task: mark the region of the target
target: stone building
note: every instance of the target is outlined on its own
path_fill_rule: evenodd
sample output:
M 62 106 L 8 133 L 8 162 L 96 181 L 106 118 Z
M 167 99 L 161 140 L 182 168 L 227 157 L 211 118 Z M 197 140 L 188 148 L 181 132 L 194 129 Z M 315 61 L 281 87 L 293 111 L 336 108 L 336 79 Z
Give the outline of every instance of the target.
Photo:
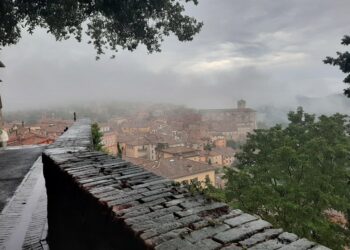
M 163 159 L 176 157 L 179 158 L 185 158 L 198 157 L 200 152 L 199 150 L 189 147 L 183 146 L 180 146 L 176 147 L 170 147 L 156 150 L 158 151 L 158 158 L 165 158 Z
M 109 153 L 113 155 L 117 155 L 118 151 L 117 142 L 117 136 L 116 132 L 103 132 L 102 141 L 103 146 L 104 146 Z
M 246 139 L 247 134 L 253 132 L 257 128 L 256 117 L 256 111 L 250 108 L 246 108 L 246 102 L 243 100 L 239 100 L 237 104 L 237 108 L 231 109 L 213 109 L 199 110 L 202 118 L 202 122 L 208 124 L 209 128 L 209 133 L 222 134 L 227 140 L 242 141 Z

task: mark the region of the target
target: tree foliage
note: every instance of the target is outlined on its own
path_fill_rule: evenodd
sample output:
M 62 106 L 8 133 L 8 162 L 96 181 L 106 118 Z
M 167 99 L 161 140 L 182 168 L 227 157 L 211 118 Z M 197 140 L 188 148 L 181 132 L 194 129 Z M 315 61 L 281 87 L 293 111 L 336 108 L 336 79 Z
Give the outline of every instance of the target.
M 120 145 L 119 141 L 118 143 L 117 141 L 117 158 L 118 158 L 122 159 L 123 149 Z
M 333 223 L 329 219 L 324 213 L 330 208 L 345 213 L 349 219 L 350 209 L 350 148 L 349 127 L 346 116 L 338 114 L 330 116 L 321 116 L 317 119 L 312 115 L 305 113 L 302 108 L 298 108 L 297 112 L 289 112 L 289 125 L 284 129 L 279 124 L 269 129 L 257 129 L 255 134 L 250 134 L 246 144 L 242 147 L 242 151 L 237 156 L 239 162 L 237 166 L 241 171 L 228 170 L 226 174 L 227 184 L 225 190 L 226 200 L 246 211 L 257 214 L 277 226 L 335 249 L 343 249 L 343 246 L 350 243 L 350 234 L 349 229 Z
M 337 56 L 338 57 L 332 58 L 334 57 L 327 57 L 324 61 L 324 63 L 339 67 L 339 68 L 343 73 L 348 74 L 345 78 L 343 82 L 347 84 L 350 84 L 350 51 L 345 51 L 347 52 L 336 52 Z M 345 46 L 346 46 L 350 45 L 350 36 L 345 35 L 342 40 L 341 44 Z M 344 94 L 348 97 L 350 97 L 350 87 L 345 89 L 344 90 Z
M 113 51 L 118 52 L 118 48 L 125 49 L 132 51 L 136 49 L 139 44 L 144 44 L 149 52 L 156 52 L 160 51 L 160 44 L 163 40 L 165 36 L 169 36 L 171 33 L 175 34 L 180 41 L 188 41 L 192 40 L 194 35 L 200 31 L 202 24 L 194 18 L 184 14 L 185 8 L 183 3 L 192 2 L 197 5 L 197 0 L 150 0 L 146 1 L 134 0 L 120 0 L 116 1 L 100 0 L 52 0 L 48 1 L 38 0 L 2 0 L 0 3 L 0 46 L 5 46 L 17 43 L 21 36 L 21 29 L 23 27 L 32 33 L 36 27 L 47 28 L 47 32 L 53 34 L 57 40 L 67 39 L 71 37 L 75 37 L 77 41 L 81 42 L 84 31 L 89 38 L 88 43 L 92 43 L 98 55 L 104 54 L 105 49 L 109 49 Z
M 103 151 L 102 136 L 103 136 L 102 132 L 101 132 L 98 124 L 97 123 L 93 123 L 91 127 L 92 139 L 93 149 L 99 151 Z
M 208 143 L 206 144 L 205 144 L 203 148 L 205 149 L 203 150 L 210 151 L 212 150 L 212 145 Z
M 227 147 L 230 147 L 234 149 L 239 149 L 241 147 L 242 143 L 237 141 L 231 140 L 227 140 L 226 145 L 227 143 Z

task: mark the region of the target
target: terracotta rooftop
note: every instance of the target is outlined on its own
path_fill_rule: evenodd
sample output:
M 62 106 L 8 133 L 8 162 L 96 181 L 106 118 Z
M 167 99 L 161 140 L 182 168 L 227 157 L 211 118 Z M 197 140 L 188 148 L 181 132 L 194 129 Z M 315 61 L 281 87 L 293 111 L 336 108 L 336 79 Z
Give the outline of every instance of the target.
M 171 179 L 175 179 L 183 177 L 188 176 L 215 170 L 216 168 L 213 166 L 205 163 L 193 161 L 192 160 L 175 158 L 168 158 L 166 159 L 161 159 L 157 161 L 146 161 L 142 163 L 138 161 L 138 165 L 158 175 Z
M 222 155 L 225 156 L 234 156 L 234 155 L 236 152 L 233 148 L 229 147 L 216 147 L 212 148 L 212 151 Z
M 195 152 L 199 152 L 199 150 L 184 146 L 178 146 L 176 147 L 171 147 L 159 150 L 160 151 L 165 153 L 174 154 L 174 155 L 177 154 L 183 154 Z

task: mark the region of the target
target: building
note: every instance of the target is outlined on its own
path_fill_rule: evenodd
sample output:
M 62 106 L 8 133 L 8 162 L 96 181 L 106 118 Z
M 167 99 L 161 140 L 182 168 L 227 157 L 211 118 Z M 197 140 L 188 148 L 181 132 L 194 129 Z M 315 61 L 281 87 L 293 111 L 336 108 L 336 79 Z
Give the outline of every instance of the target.
M 216 147 L 211 150 L 216 153 L 221 155 L 222 159 L 222 165 L 225 166 L 231 166 L 235 160 L 235 155 L 236 151 L 230 147 Z
M 156 161 L 147 161 L 138 159 L 126 158 L 125 160 L 129 161 L 142 167 L 156 174 L 175 181 L 178 182 L 185 182 L 198 181 L 204 183 L 208 178 L 214 186 L 216 181 L 215 174 L 216 167 L 202 162 L 197 162 L 187 159 L 174 158 L 160 159 Z
M 112 131 L 111 130 L 110 126 L 108 125 L 110 124 L 99 124 L 100 130 L 100 132 L 105 133 Z
M 199 161 L 202 162 L 207 163 L 213 165 L 218 165 L 222 166 L 223 161 L 222 160 L 222 155 L 220 153 L 210 150 L 206 150 L 208 151 L 201 151 L 200 154 Z
M 12 133 L 9 137 L 9 139 L 7 143 L 8 146 L 14 146 L 33 145 L 37 145 L 50 144 L 54 142 L 55 140 L 52 138 L 42 135 L 36 133 L 31 131 L 26 131 L 28 132 L 20 133 Z
M 117 134 L 114 132 L 104 132 L 102 138 L 102 143 L 104 147 L 109 153 L 113 155 L 117 155 L 118 151 L 117 142 Z
M 145 134 L 150 132 L 151 130 L 151 129 L 150 125 L 145 122 L 137 121 L 128 121 L 121 124 L 121 129 L 122 133 L 127 134 Z
M 56 139 L 63 134 L 63 132 L 71 126 L 73 122 L 70 120 L 55 119 L 47 118 L 42 118 L 39 122 L 39 123 L 33 126 L 30 127 L 31 131 L 35 131 L 37 133 L 50 138 Z M 23 122 L 22 127 L 24 127 L 24 123 Z M 15 127 L 12 128 L 15 129 Z
M 226 138 L 223 136 L 215 136 L 211 138 L 212 144 L 216 147 L 222 148 L 226 147 L 226 142 L 227 144 Z
M 149 154 L 148 147 L 149 149 L 149 144 L 143 137 L 139 137 L 122 143 L 121 145 L 123 149 L 123 155 L 133 158 L 143 158 L 147 159 L 149 158 Z
M 180 147 L 186 146 L 185 145 L 181 139 L 175 136 L 171 135 L 166 135 L 155 132 L 157 133 L 148 134 L 143 137 L 147 141 L 148 145 L 148 159 L 152 160 L 156 160 L 159 159 L 159 152 L 158 150 L 167 148 Z
M 246 108 L 246 103 L 243 99 L 237 102 L 237 108 L 231 109 L 212 109 L 200 110 L 200 114 L 202 115 L 202 122 L 208 124 L 209 130 L 209 134 L 214 133 L 221 133 L 228 140 L 240 141 L 244 141 L 248 133 L 252 133 L 257 127 L 256 118 L 256 111 L 250 108 Z
M 0 149 L 6 149 L 9 138 L 7 132 L 5 130 L 1 130 L 0 128 Z
M 164 159 L 177 157 L 178 158 L 188 158 L 199 157 L 199 155 L 200 151 L 196 149 L 190 147 L 182 146 L 176 146 L 178 147 L 161 148 L 157 149 L 158 153 L 158 159 L 163 158 L 165 158 Z
M 63 120 L 57 119 L 40 119 L 39 123 L 29 126 L 25 126 L 25 122 L 15 122 L 7 125 L 7 130 L 9 138 L 8 145 L 11 146 L 29 145 L 44 144 L 50 144 L 56 140 L 60 136 L 65 132 L 72 123 L 72 121 Z

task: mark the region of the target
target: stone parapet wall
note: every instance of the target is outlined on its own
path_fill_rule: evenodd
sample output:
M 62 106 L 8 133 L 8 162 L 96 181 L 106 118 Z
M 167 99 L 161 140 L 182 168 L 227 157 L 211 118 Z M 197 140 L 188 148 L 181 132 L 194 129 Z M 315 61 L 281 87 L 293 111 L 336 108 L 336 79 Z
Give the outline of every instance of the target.
M 48 238 L 50 249 L 128 249 L 132 250 L 139 249 L 206 249 L 311 249 L 316 250 L 329 249 L 304 239 L 299 239 L 296 235 L 284 232 L 280 229 L 274 229 L 271 224 L 259 218 L 236 209 L 229 208 L 227 204 L 210 200 L 203 196 L 196 194 L 192 194 L 185 188 L 123 160 L 98 152 L 91 150 L 91 129 L 89 120 L 79 120 L 70 129 L 44 152 L 43 157 L 44 169 L 48 198 L 48 223 L 49 227 Z

